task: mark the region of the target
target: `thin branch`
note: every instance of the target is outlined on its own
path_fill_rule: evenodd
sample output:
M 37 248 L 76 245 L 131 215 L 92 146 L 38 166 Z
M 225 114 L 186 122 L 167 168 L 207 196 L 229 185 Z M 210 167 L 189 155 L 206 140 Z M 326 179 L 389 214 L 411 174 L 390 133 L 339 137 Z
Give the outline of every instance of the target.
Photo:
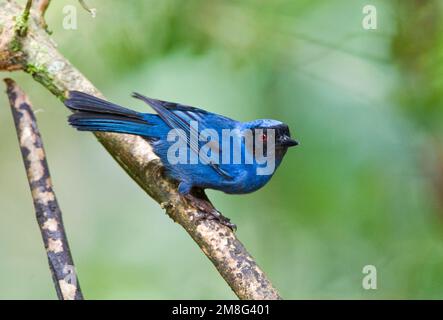
M 50 4 L 51 0 L 33 0 L 33 9 L 41 15 L 43 16 L 48 8 Z
M 38 14 L 40 22 L 41 27 L 46 30 L 47 30 L 47 24 L 45 18 L 45 14 L 50 4 L 51 0 L 33 0 L 32 9 Z
M 237 237 L 229 228 L 222 225 L 213 220 L 205 220 L 199 219 L 200 215 L 195 205 L 186 201 L 178 194 L 176 182 L 163 175 L 163 168 L 148 142 L 140 137 L 131 135 L 110 133 L 95 133 L 97 138 L 112 156 L 133 179 L 138 183 L 140 187 L 164 208 L 169 216 L 183 227 L 195 241 L 211 261 L 238 297 L 242 299 L 280 299 L 278 292 Z M 8 45 L 1 45 L 13 41 L 9 32 L 10 28 L 14 28 L 14 22 L 13 17 L 22 12 L 22 8 L 13 1 L 0 4 L 0 28 L 2 32 L 0 36 L 0 69 L 21 69 L 27 72 L 60 99 L 64 101 L 68 90 L 76 90 L 92 94 L 100 97 L 104 96 L 75 67 L 58 52 L 55 46 L 46 33 L 34 22 L 30 20 L 28 36 L 20 40 L 20 50 L 15 52 L 10 50 Z
M 29 100 L 25 94 L 12 79 L 5 79 L 7 87 L 7 92 L 12 112 L 20 147 L 29 183 L 36 212 L 37 221 L 41 232 L 58 298 L 61 300 L 79 300 L 83 299 L 73 262 L 62 220 L 62 214 L 57 201 L 54 191 L 43 145 L 34 114 Z
M 19 37 L 23 37 L 26 35 L 27 31 L 29 17 L 33 0 L 27 0 L 27 2 L 23 12 L 20 16 L 18 16 L 16 24 L 16 35 Z
M 79 2 L 84 9 L 90 13 L 93 18 L 97 17 L 96 16 L 96 9 L 94 8 L 89 8 L 87 4 L 83 1 L 85 0 L 79 0 Z

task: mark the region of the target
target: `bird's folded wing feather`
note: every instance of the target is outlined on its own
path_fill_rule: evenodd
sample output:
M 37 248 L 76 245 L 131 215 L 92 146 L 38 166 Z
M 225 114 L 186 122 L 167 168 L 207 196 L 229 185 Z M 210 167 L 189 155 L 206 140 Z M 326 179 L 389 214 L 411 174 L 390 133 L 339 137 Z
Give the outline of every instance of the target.
M 182 139 L 186 141 L 191 150 L 200 156 L 201 163 L 211 166 L 221 177 L 228 179 L 234 179 L 231 175 L 221 168 L 219 164 L 212 163 L 206 154 L 199 154 L 199 146 L 195 139 L 191 139 L 191 130 L 190 121 L 196 121 L 205 128 L 205 116 L 209 115 L 210 113 L 204 110 L 197 108 L 150 98 L 137 93 L 133 93 L 133 97 L 142 100 L 151 106 L 158 114 L 165 123 L 172 129 L 182 129 L 177 132 L 185 132 L 185 136 L 181 137 Z M 199 134 L 198 131 L 192 134 Z

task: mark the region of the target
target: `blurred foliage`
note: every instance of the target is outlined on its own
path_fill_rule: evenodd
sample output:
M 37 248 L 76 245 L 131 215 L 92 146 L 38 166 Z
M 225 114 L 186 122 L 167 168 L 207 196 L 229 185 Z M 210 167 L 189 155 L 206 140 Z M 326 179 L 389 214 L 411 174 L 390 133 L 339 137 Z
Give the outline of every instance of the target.
M 48 12 L 48 23 L 60 50 L 113 101 L 142 110 L 147 107 L 129 98 L 131 91 L 138 91 L 154 97 L 191 104 L 241 120 L 272 118 L 286 121 L 302 146 L 292 149 L 268 186 L 251 195 L 235 196 L 209 191 L 215 205 L 239 226 L 238 235 L 286 298 L 443 298 L 443 258 L 441 213 L 433 182 L 439 144 L 433 142 L 441 133 L 442 7 L 440 1 L 371 1 L 378 9 L 378 30 L 364 30 L 361 25 L 363 7 L 368 1 L 318 0 L 233 0 L 229 1 L 177 0 L 87 1 L 99 11 L 95 20 L 73 0 L 53 2 Z M 164 215 L 158 205 L 144 194 L 124 173 L 89 134 L 78 133 L 66 125 L 67 110 L 53 97 L 26 75 L 9 73 L 28 91 L 35 105 L 54 180 L 83 289 L 87 298 L 236 298 L 190 238 Z M 40 235 L 34 220 L 32 205 L 5 96 L 0 97 L 0 132 L 2 136 L 0 170 L 0 298 L 55 298 Z M 378 272 L 378 290 L 362 290 L 362 267 L 368 264 L 376 265 Z M 64 30 L 62 7 L 69 4 L 78 6 L 78 30 Z
M 442 131 L 443 127 L 443 112 L 442 108 L 443 98 L 443 79 L 441 75 L 443 71 L 443 24 L 442 20 L 443 6 L 442 1 L 397 1 L 397 25 L 398 31 L 392 42 L 392 53 L 402 70 L 403 84 L 398 90 L 401 104 L 412 112 L 411 118 L 417 121 L 431 131 L 437 130 Z

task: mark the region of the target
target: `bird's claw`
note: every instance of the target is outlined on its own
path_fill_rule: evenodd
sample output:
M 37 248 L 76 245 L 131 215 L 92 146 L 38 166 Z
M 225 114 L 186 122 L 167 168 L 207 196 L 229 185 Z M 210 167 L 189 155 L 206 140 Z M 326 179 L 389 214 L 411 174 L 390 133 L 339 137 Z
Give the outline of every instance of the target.
M 221 224 L 228 227 L 229 228 L 233 231 L 235 232 L 237 230 L 237 226 L 234 224 L 230 222 L 230 219 L 224 216 L 218 211 L 214 209 L 210 212 L 205 212 L 199 211 L 200 215 L 197 217 L 197 221 L 206 220 L 215 220 L 219 222 Z
M 210 205 L 210 203 L 202 199 L 195 197 L 191 195 L 187 195 L 186 198 L 199 210 L 199 215 L 196 220 L 198 221 L 207 220 L 215 220 L 221 224 L 228 227 L 233 231 L 237 231 L 237 226 L 229 221 L 231 220 L 224 216 L 218 211 Z

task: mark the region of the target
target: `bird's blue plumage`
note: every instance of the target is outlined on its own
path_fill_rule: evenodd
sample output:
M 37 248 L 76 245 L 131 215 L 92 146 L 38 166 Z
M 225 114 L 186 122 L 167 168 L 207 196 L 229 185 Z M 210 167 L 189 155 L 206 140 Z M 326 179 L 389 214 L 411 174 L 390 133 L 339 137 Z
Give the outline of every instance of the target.
M 142 100 L 151 106 L 158 114 L 143 113 L 137 112 L 100 99 L 82 92 L 72 91 L 69 98 L 65 101 L 65 105 L 75 112 L 69 118 L 69 123 L 80 131 L 100 131 L 132 134 L 142 136 L 148 140 L 166 168 L 166 173 L 179 182 L 179 191 L 183 194 L 188 194 L 192 188 L 209 188 L 223 191 L 227 193 L 238 194 L 253 192 L 267 183 L 281 162 L 286 152 L 287 148 L 298 143 L 291 139 L 288 127 L 281 122 L 269 119 L 257 120 L 250 122 L 241 122 L 197 108 L 149 98 L 135 93 L 134 97 Z M 265 130 L 264 134 L 272 128 L 275 133 L 275 147 L 271 150 L 265 138 L 264 142 L 267 148 L 267 155 L 275 158 L 274 169 L 268 174 L 257 174 L 259 168 L 264 168 L 268 163 L 262 163 L 254 157 L 255 143 L 252 147 L 243 140 L 236 138 L 246 136 L 246 131 L 259 132 L 255 129 Z M 171 149 L 177 141 L 184 142 L 187 163 L 170 163 Z M 211 137 L 218 136 L 221 140 L 226 129 L 235 137 L 230 139 L 231 145 L 226 149 L 221 143 L 215 144 L 215 140 Z M 236 146 L 241 151 L 242 157 L 241 163 L 234 163 Z M 173 129 L 180 133 L 175 141 L 167 138 Z M 244 158 L 252 154 L 252 163 L 245 163 Z M 201 139 L 194 140 L 190 138 L 193 133 L 197 133 Z M 199 128 L 192 132 L 190 124 L 196 124 Z M 210 147 L 207 152 L 202 152 L 201 148 L 206 145 Z M 219 161 L 214 161 L 214 153 L 219 155 Z M 192 157 L 197 158 L 197 163 L 191 162 Z M 226 161 L 222 161 L 223 156 Z

